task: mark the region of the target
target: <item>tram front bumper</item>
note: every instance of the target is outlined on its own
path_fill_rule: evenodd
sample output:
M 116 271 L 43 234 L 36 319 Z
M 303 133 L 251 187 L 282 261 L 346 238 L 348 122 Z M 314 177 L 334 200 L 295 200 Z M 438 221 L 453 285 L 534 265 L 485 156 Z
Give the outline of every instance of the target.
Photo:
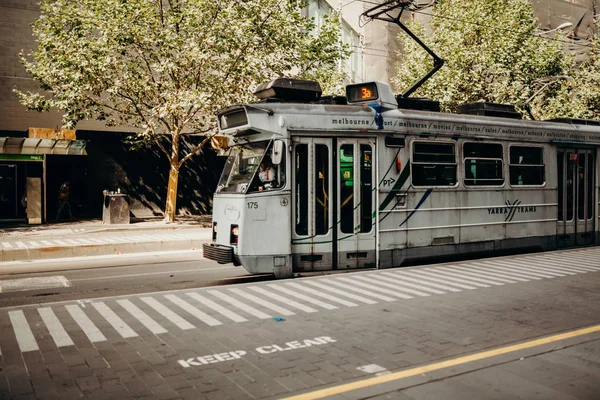
M 203 243 L 203 254 L 205 258 L 218 262 L 220 264 L 224 264 L 233 263 L 235 267 L 241 265 L 237 257 L 235 256 L 233 247 L 211 243 Z

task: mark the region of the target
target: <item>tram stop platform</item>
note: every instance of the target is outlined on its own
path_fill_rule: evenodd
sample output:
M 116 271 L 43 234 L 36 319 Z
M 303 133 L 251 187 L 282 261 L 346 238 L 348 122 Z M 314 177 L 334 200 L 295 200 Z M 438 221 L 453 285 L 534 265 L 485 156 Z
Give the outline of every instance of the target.
M 179 217 L 175 222 L 168 223 L 158 218 L 146 218 L 132 219 L 130 224 L 109 225 L 103 223 L 101 219 L 85 220 L 54 223 L 36 226 L 11 223 L 0 224 L 0 275 L 7 274 L 36 272 L 44 269 L 44 264 L 48 265 L 62 258 L 95 260 L 101 263 L 110 262 L 112 266 L 126 265 L 134 258 L 139 261 L 140 256 L 160 257 L 172 261 L 194 260 L 201 256 L 202 244 L 211 240 L 210 220 L 211 215 Z M 37 261 L 34 270 L 31 261 Z

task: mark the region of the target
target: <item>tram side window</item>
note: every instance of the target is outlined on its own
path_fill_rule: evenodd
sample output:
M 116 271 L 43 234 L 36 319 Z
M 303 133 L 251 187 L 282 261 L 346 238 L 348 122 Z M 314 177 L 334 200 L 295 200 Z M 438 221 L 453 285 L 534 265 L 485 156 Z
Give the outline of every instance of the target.
M 465 177 L 464 182 L 465 186 L 500 186 L 504 184 L 503 167 L 503 150 L 501 144 L 479 143 L 466 142 L 463 147 L 463 154 L 465 170 Z
M 425 142 L 413 142 L 412 181 L 414 186 L 454 186 L 457 181 L 456 174 L 457 168 L 455 147 L 455 143 Z
M 509 167 L 510 173 L 510 183 L 512 186 L 531 185 L 543 185 L 545 181 L 545 168 L 543 156 L 543 148 L 530 146 L 513 146 L 509 147 L 510 159 Z

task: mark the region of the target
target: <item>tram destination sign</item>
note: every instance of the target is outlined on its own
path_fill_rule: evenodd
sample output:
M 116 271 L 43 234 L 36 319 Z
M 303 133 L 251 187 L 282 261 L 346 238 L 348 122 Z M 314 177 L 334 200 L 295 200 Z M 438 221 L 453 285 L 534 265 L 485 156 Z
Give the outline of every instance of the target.
M 383 123 L 384 130 L 399 131 L 405 133 L 421 134 L 425 133 L 447 135 L 465 134 L 470 135 L 492 135 L 525 140 L 537 140 L 550 141 L 554 140 L 587 142 L 600 144 L 600 133 L 578 132 L 567 132 L 558 125 L 556 130 L 547 129 L 547 126 L 542 129 L 538 129 L 527 127 L 514 127 L 447 122 L 441 121 L 433 121 L 399 118 L 392 118 L 388 116 Z M 339 116 L 333 116 L 330 121 L 331 126 L 337 129 L 354 129 L 359 128 L 375 129 L 376 125 L 373 119 L 361 117 Z M 501 120 L 502 125 L 507 124 Z
M 25 154 L 10 154 L 0 153 L 0 160 L 21 161 L 43 161 L 43 155 Z

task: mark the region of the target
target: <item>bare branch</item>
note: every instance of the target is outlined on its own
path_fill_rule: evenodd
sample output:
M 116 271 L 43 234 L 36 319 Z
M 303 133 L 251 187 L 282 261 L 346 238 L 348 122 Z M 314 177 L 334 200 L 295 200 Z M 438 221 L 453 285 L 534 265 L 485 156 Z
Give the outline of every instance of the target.
M 201 143 L 197 145 L 185 156 L 181 159 L 178 165 L 178 170 L 182 166 L 184 162 L 190 158 L 208 142 L 212 137 L 216 135 L 216 131 L 214 134 L 206 137 Z

